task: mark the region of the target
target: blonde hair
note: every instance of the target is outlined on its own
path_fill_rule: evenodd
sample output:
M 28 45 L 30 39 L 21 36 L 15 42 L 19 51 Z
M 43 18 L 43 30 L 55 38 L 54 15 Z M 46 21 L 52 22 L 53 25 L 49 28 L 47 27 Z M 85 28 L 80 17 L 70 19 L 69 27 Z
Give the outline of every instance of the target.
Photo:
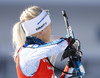
M 25 42 L 26 36 L 24 31 L 23 30 L 21 26 L 22 23 L 29 20 L 34 18 L 39 15 L 42 11 L 42 9 L 40 7 L 36 6 L 32 6 L 26 9 L 24 10 L 26 11 L 23 11 L 20 17 L 20 21 L 16 23 L 13 27 L 13 37 L 12 38 L 13 44 L 15 51 L 14 55 L 12 56 L 15 58 L 16 53 L 20 46 L 21 47 Z

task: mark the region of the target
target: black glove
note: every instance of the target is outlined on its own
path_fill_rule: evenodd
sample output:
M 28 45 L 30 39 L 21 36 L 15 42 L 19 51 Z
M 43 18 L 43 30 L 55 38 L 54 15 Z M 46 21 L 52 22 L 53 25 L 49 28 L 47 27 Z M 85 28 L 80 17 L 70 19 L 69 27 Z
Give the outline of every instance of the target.
M 76 56 L 76 49 L 72 48 L 69 49 L 68 47 L 67 49 L 65 49 L 61 59 L 61 61 L 66 58 L 72 56 Z
M 69 45 L 68 46 L 65 50 L 63 55 L 61 59 L 61 61 L 66 58 L 72 56 L 73 56 L 73 60 L 74 59 L 78 57 L 80 60 L 82 56 L 82 52 L 80 50 L 80 41 L 77 39 L 75 39 L 71 37 L 67 38 L 69 39 L 65 38 L 62 37 L 61 39 L 65 39 L 65 40 L 69 41 Z
M 70 44 L 70 49 L 75 49 L 76 51 L 76 55 L 80 58 L 81 58 L 83 54 L 81 50 L 80 52 L 80 48 L 81 44 L 79 40 L 78 39 L 74 39 L 70 37 L 67 39 L 69 40 L 71 45 Z

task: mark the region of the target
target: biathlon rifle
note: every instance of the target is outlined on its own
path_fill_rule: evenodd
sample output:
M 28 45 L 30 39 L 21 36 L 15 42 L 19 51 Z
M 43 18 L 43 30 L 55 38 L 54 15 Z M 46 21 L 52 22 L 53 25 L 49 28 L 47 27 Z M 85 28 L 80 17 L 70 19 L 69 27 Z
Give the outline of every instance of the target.
M 68 56 L 64 55 L 66 54 L 66 51 L 65 51 L 62 56 L 61 60 L 62 60 L 68 57 L 70 59 L 71 59 L 73 64 L 76 71 L 75 74 L 76 72 L 76 77 L 81 78 L 83 78 L 83 75 L 85 75 L 85 71 L 83 66 L 78 56 L 77 57 L 77 52 L 75 52 L 76 54 L 75 58 L 77 58 L 77 60 L 73 60 L 73 57 L 72 56 Z M 63 9 L 62 14 L 63 15 L 66 27 L 67 33 L 66 37 L 68 38 L 72 37 L 71 38 L 75 39 L 74 33 L 71 28 L 71 26 L 69 26 L 68 19 L 68 18 L 66 13 Z

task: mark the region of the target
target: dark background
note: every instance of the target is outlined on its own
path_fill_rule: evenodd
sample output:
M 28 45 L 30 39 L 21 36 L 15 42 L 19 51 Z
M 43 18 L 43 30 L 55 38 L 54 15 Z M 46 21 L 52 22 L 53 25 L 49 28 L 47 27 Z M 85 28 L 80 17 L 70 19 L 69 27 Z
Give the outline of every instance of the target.
M 84 78 L 100 78 L 100 71 L 99 73 L 100 67 L 100 29 L 100 0 L 0 0 L 0 78 L 17 78 L 16 69 L 16 67 L 12 57 L 12 55 L 14 51 L 12 45 L 12 28 L 15 23 L 19 21 L 19 17 L 22 11 L 26 8 L 30 6 L 36 5 L 39 6 L 44 9 L 49 9 L 50 11 L 52 22 L 52 35 L 57 35 L 65 37 L 66 33 L 66 32 L 64 21 L 61 12 L 62 10 L 66 10 L 66 12 L 69 18 L 69 23 L 72 27 L 73 30 L 75 34 L 75 37 L 81 41 L 81 49 L 83 52 L 82 64 L 84 65 L 86 72 L 86 76 L 85 74 Z M 60 62 L 60 60 L 62 53 L 58 56 L 56 63 L 56 66 L 62 69 L 63 69 L 66 64 L 66 60 L 65 60 L 62 62 Z M 58 77 L 59 78 L 59 75 L 62 73 L 55 70 L 56 74 Z

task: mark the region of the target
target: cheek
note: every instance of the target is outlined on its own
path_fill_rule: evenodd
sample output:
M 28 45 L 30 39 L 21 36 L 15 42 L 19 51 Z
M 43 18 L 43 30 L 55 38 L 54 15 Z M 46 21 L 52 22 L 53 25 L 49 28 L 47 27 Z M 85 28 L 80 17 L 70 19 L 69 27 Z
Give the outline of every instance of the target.
M 49 35 L 51 35 L 52 29 L 49 29 L 48 34 Z
M 52 33 L 52 29 L 51 27 L 51 31 Z
M 49 29 L 49 30 L 51 34 L 52 30 L 51 25 Z

